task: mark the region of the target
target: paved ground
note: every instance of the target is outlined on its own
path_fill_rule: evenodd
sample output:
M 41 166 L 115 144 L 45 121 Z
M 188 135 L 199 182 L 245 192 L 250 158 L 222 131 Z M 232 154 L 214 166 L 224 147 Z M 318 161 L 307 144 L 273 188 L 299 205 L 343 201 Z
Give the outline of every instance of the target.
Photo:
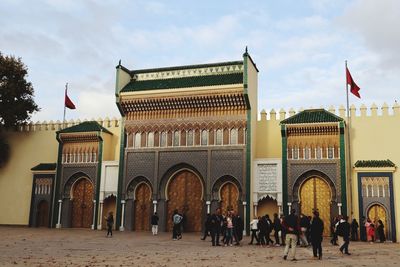
M 172 241 L 169 233 L 162 233 L 157 236 L 153 236 L 149 233 L 115 232 L 113 238 L 106 238 L 104 231 L 81 230 L 75 229 L 41 229 L 10 227 L 0 227 L 0 266 L 210 266 L 214 267 L 219 266 L 229 267 L 240 266 L 294 266 L 336 266 L 344 267 L 353 266 L 400 266 L 400 245 L 391 243 L 379 244 L 372 244 L 356 242 L 351 243 L 350 248 L 351 256 L 344 256 L 338 253 L 338 248 L 325 242 L 323 246 L 324 257 L 322 261 L 312 259 L 312 251 L 308 248 L 299 248 L 296 257 L 298 261 L 283 261 L 282 256 L 283 248 L 279 247 L 265 248 L 247 245 L 249 237 L 245 237 L 242 247 L 211 247 L 210 241 L 201 241 L 199 234 L 184 234 L 183 239 L 178 241 Z

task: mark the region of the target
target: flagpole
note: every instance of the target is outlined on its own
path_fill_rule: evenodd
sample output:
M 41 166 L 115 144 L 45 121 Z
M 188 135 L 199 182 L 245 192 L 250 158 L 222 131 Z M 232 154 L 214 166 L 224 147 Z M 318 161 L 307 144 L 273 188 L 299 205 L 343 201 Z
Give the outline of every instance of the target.
M 349 104 L 349 92 L 347 78 L 347 70 L 348 72 L 347 64 L 347 60 L 345 60 L 345 65 L 346 79 L 345 84 L 346 82 L 346 87 L 347 111 L 348 127 L 347 134 L 348 146 L 347 144 L 348 154 L 348 160 L 347 175 L 350 182 L 349 183 L 349 193 L 350 211 L 351 213 L 350 216 L 353 212 L 352 193 L 352 180 L 351 178 L 352 174 L 352 170 L 351 149 L 351 141 L 350 137 L 351 125 L 351 116 Z
M 65 97 L 67 96 L 68 84 L 69 83 L 66 83 L 65 88 L 64 104 L 64 108 L 63 121 L 63 129 L 65 128 L 65 124 L 66 110 Z

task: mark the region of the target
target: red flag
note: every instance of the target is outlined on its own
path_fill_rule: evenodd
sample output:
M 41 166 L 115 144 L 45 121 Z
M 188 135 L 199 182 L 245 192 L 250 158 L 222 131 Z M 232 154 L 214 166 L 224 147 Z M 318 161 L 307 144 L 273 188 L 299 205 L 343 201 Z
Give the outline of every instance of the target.
M 358 86 L 354 81 L 347 67 L 346 68 L 346 76 L 347 84 L 350 85 L 350 92 L 359 98 L 361 98 L 359 92 L 360 88 Z
M 74 104 L 70 99 L 67 94 L 67 90 L 65 90 L 65 107 L 69 108 L 70 109 L 76 109 L 75 105 Z

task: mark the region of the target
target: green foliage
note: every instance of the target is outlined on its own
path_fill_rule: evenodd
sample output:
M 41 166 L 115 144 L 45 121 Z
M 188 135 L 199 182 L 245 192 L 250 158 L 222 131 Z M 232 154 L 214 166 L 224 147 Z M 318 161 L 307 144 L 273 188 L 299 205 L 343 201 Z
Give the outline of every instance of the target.
M 0 51 L 0 127 L 10 127 L 28 122 L 33 112 L 39 111 L 39 109 L 33 98 L 34 92 L 32 84 L 26 80 L 27 74 L 27 68 L 23 63 L 20 58 L 17 59 L 13 56 L 4 56 Z

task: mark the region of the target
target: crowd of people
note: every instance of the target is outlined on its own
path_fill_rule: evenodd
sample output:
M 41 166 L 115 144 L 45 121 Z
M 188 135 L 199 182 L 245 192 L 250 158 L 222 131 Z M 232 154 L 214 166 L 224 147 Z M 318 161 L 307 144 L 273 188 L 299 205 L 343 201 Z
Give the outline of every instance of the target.
M 287 217 L 283 215 L 279 216 L 276 212 L 271 220 L 268 214 L 253 218 L 250 223 L 251 237 L 249 245 L 258 245 L 262 247 L 279 246 L 284 246 L 283 259 L 287 260 L 290 255 L 292 260 L 296 260 L 296 246 L 309 247 L 311 244 L 313 251 L 313 255 L 315 259 L 322 259 L 322 244 L 324 229 L 324 222 L 320 217 L 318 211 L 314 211 L 312 217 L 301 214 L 297 217 L 295 209 L 292 209 Z M 340 253 L 350 255 L 349 250 L 349 245 L 350 241 L 368 241 L 372 243 L 376 241 L 385 242 L 385 236 L 384 225 L 382 221 L 378 220 L 374 223 L 368 218 L 362 217 L 362 221 L 360 225 L 355 218 L 349 224 L 347 216 L 340 215 L 332 220 L 330 229 L 332 238 L 331 241 L 332 245 L 338 245 Z M 212 246 L 240 246 L 243 238 L 244 222 L 240 215 L 232 210 L 222 213 L 220 207 L 212 214 L 207 214 L 204 226 L 204 233 L 201 240 L 205 240 L 210 235 Z M 173 225 L 173 232 L 172 236 L 173 240 L 178 240 L 182 238 L 182 232 L 184 216 L 175 210 L 171 218 Z M 157 235 L 158 216 L 155 212 L 151 219 L 153 235 Z M 270 239 L 273 235 L 274 240 Z

